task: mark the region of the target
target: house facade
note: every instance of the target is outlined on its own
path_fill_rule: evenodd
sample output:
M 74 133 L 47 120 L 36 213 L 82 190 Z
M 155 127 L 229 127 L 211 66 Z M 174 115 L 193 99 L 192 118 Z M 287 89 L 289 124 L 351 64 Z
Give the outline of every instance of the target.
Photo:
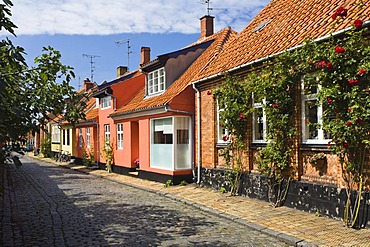
M 364 25 L 369 24 L 370 5 L 359 9 L 356 5 L 346 5 L 348 16 L 335 25 L 332 15 L 343 3 L 339 1 L 302 1 L 292 1 L 281 0 L 270 2 L 238 35 L 233 41 L 229 42 L 221 53 L 193 83 L 194 87 L 199 91 L 195 103 L 196 111 L 196 163 L 200 171 L 200 182 L 204 185 L 219 189 L 230 186 L 225 174 L 226 162 L 220 154 L 229 141 L 223 137 L 227 134 L 220 121 L 219 113 L 223 109 L 218 109 L 217 100 L 212 94 L 212 90 L 218 87 L 225 79 L 224 74 L 239 77 L 241 82 L 252 71 L 263 67 L 264 62 L 290 49 L 298 49 L 307 38 L 319 42 L 341 33 L 352 26 L 355 19 L 364 19 Z M 318 99 L 306 94 L 304 86 L 304 79 L 296 80 L 296 96 L 292 107 L 294 111 L 294 128 L 298 134 L 294 141 L 294 180 L 291 184 L 285 205 L 312 212 L 319 211 L 336 218 L 341 218 L 346 195 L 343 186 L 342 171 L 336 155 L 332 155 L 329 147 L 330 139 L 321 128 L 313 127 L 310 123 L 320 124 L 323 108 L 313 103 Z M 247 196 L 267 200 L 265 181 L 259 174 L 255 159 L 260 148 L 265 147 L 268 141 L 266 137 L 266 117 L 261 104 L 250 103 L 259 110 L 247 117 L 246 137 L 245 172 L 242 179 L 242 183 L 239 193 Z M 309 157 L 318 153 L 324 153 L 328 162 L 324 167 L 319 167 L 309 161 Z
M 229 27 L 213 35 L 213 17 L 207 16 L 201 19 L 202 35 L 198 41 L 181 50 L 161 55 L 147 63 L 143 64 L 140 69 L 145 75 L 145 84 L 127 105 L 120 108 L 110 115 L 117 126 L 122 125 L 124 135 L 123 148 L 126 152 L 126 157 L 130 157 L 126 164 L 134 170 L 138 177 L 163 182 L 170 180 L 177 185 L 182 181 L 192 182 L 194 167 L 194 90 L 189 83 L 219 52 L 225 43 L 234 33 Z

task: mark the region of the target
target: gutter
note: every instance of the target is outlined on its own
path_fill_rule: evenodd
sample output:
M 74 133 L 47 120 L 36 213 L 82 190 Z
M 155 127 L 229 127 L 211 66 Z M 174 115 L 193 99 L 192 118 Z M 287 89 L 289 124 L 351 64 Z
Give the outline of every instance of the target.
M 219 77 L 225 74 L 226 73 L 231 72 L 247 67 L 251 66 L 255 64 L 263 62 L 275 57 L 283 53 L 295 50 L 302 47 L 306 43 L 303 43 L 298 45 L 284 50 L 264 57 L 255 60 L 238 66 L 227 70 L 198 80 L 191 83 L 193 85 Z M 330 34 L 314 39 L 312 42 L 319 42 L 324 41 L 332 37 L 336 37 L 354 28 L 351 26 L 346 28 Z M 363 27 L 367 26 L 370 24 L 370 20 L 363 22 Z
M 197 122 L 197 141 L 198 139 L 197 148 L 197 155 L 198 159 L 197 166 L 197 184 L 200 185 L 201 179 L 201 127 L 201 117 L 200 112 L 201 114 L 200 107 L 200 91 L 196 88 L 195 83 L 192 83 L 192 86 L 195 91 L 196 91 L 197 99 L 197 106 L 196 113 L 198 117 Z

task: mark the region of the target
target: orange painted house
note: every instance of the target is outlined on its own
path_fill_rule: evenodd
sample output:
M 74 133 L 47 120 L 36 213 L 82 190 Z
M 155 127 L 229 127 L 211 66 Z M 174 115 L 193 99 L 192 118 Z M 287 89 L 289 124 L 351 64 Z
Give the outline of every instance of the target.
M 120 108 L 127 104 L 144 85 L 145 81 L 145 75 L 138 70 L 127 72 L 127 67 L 117 67 L 117 78 L 109 82 L 105 82 L 98 87 L 98 91 L 93 94 L 96 99 L 97 105 L 97 113 L 99 117 L 98 125 L 97 146 L 100 168 L 105 169 L 105 165 L 106 161 L 103 149 L 106 144 L 109 143 L 113 150 L 114 158 L 114 164 L 113 171 L 116 172 L 118 168 L 115 167 L 123 167 L 126 163 L 131 163 L 131 159 L 128 154 L 129 147 L 123 148 L 123 140 L 128 140 L 127 136 L 123 136 L 123 126 L 120 124 L 116 124 L 113 119 L 108 116 L 118 108 Z M 141 63 L 147 63 L 150 59 L 150 48 L 146 47 L 141 47 Z M 125 166 L 130 167 L 130 164 Z
M 236 33 L 228 27 L 213 35 L 213 17 L 206 16 L 201 19 L 201 28 L 202 34 L 198 41 L 181 50 L 161 55 L 149 62 L 142 64 L 140 69 L 143 73 L 145 82 L 137 93 L 127 104 L 120 107 L 109 116 L 114 122 L 115 126 L 120 126 L 119 130 L 123 132 L 123 146 L 121 151 L 117 150 L 116 161 L 112 170 L 121 173 L 134 171 L 138 177 L 162 182 L 170 180 L 177 185 L 182 181 L 192 182 L 194 178 L 194 110 L 195 92 L 190 83 L 194 77 L 204 69 L 207 65 L 222 49 L 224 45 Z

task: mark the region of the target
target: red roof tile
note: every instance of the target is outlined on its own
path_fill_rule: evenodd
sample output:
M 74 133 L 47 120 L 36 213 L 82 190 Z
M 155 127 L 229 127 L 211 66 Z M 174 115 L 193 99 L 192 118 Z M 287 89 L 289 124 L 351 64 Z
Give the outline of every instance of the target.
M 315 39 L 352 26 L 355 19 L 369 20 L 370 14 L 370 0 L 363 1 L 364 5 L 362 9 L 358 9 L 358 1 L 354 0 L 345 1 L 341 0 L 273 0 L 237 35 L 236 39 L 228 43 L 215 61 L 203 71 L 201 78 L 205 78 L 257 60 L 272 55 L 301 44 L 308 38 Z M 330 17 L 340 5 L 348 9 L 348 16 L 342 20 L 339 16 L 335 21 Z M 272 18 L 270 23 L 264 27 L 261 31 L 254 31 L 259 25 Z M 341 22 L 335 26 L 336 21 Z

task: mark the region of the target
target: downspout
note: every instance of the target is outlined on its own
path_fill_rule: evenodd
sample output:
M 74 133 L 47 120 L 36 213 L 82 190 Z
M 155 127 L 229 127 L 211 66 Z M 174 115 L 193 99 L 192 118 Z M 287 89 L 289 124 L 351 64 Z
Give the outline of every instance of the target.
M 197 123 L 197 141 L 198 139 L 197 148 L 197 155 L 198 159 L 197 164 L 197 184 L 200 185 L 201 179 L 201 128 L 200 130 L 201 124 L 201 117 L 200 112 L 201 114 L 200 107 L 200 91 L 196 88 L 195 83 L 192 83 L 192 86 L 195 91 L 196 91 L 197 103 L 196 115 L 198 116 Z
M 99 165 L 100 161 L 100 138 L 98 137 L 100 137 L 99 133 L 100 135 L 99 131 L 100 133 L 99 126 L 99 122 L 94 123 L 96 124 L 97 128 L 97 134 L 96 132 L 97 138 L 97 156 L 98 154 L 97 161 L 97 166 L 100 167 Z

